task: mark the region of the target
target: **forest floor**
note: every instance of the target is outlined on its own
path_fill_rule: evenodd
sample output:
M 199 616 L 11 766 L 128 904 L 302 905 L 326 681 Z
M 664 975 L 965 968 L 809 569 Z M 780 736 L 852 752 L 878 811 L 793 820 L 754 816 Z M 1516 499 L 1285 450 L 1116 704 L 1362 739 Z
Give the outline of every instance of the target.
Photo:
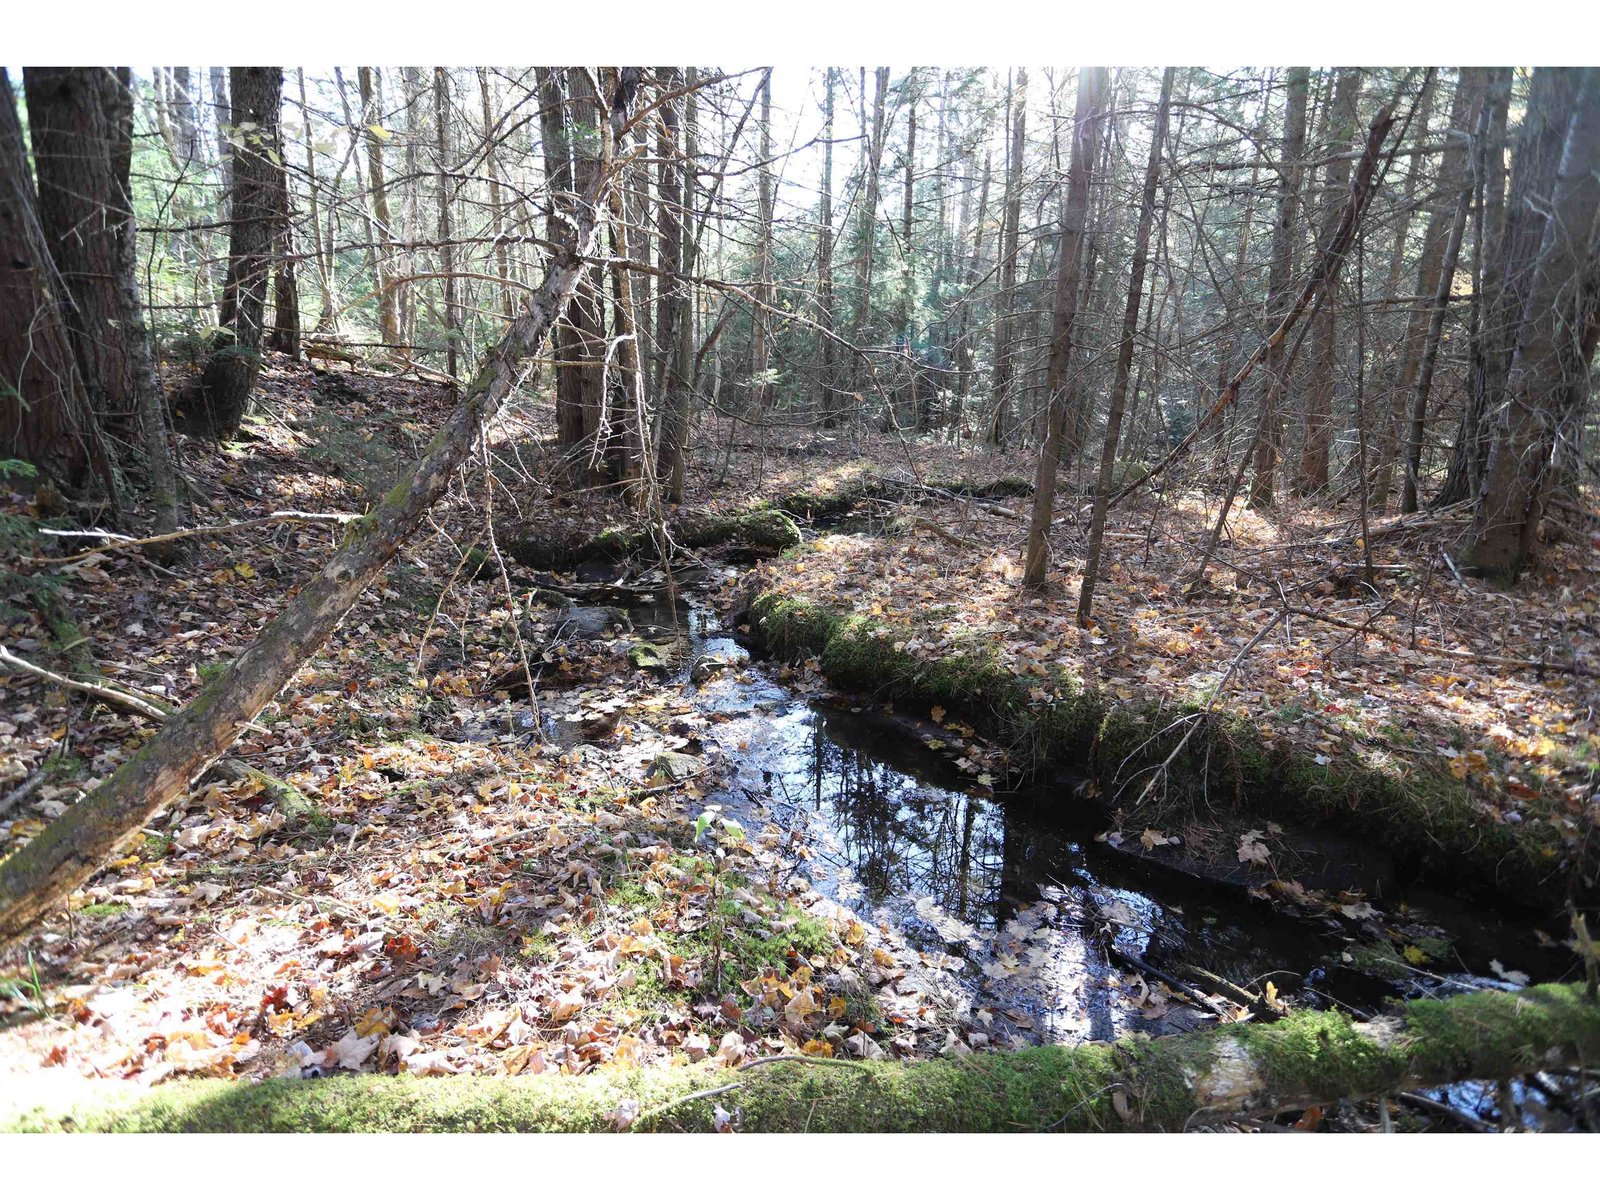
M 921 1058 L 1013 1044 L 991 1011 L 950 1008 L 899 984 L 937 965 L 889 928 L 857 920 L 807 889 L 781 832 L 699 819 L 728 766 L 716 715 L 688 701 L 619 629 L 565 639 L 562 612 L 536 602 L 543 577 L 497 553 L 525 528 L 547 546 L 578 545 L 630 520 L 618 501 L 550 490 L 546 411 L 533 410 L 496 434 L 497 483 L 472 472 L 234 749 L 256 774 L 204 781 L 33 937 L 0 960 L 0 1072 L 154 1083 L 180 1076 L 259 1078 L 335 1071 L 515 1075 L 702 1061 L 730 1066 L 772 1055 Z M 1107 808 L 1107 843 L 1241 881 L 1288 904 L 1378 921 L 1381 897 L 1310 878 L 1287 826 L 1318 804 L 1381 836 L 1416 821 L 1445 850 L 1488 842 L 1516 885 L 1583 893 L 1595 867 L 1600 759 L 1600 541 L 1574 537 L 1545 546 L 1542 571 L 1508 593 L 1457 577 L 1442 559 L 1462 530 L 1451 514 L 1375 533 L 1376 588 L 1360 584 L 1350 514 L 1295 506 L 1270 518 L 1239 512 L 1200 598 L 1186 603 L 1179 580 L 1211 510 L 1198 497 L 1148 497 L 1116 515 L 1093 629 L 1075 627 L 1080 498 L 1060 500 L 1052 590 L 1024 598 L 1016 585 L 1026 503 L 1003 498 L 1030 470 L 1027 458 L 889 437 L 802 432 L 777 440 L 744 428 L 729 458 L 706 451 L 691 471 L 684 511 L 731 515 L 835 497 L 869 523 L 828 529 L 757 568 L 722 599 L 756 639 L 793 653 L 802 686 L 844 683 L 926 721 L 924 737 L 986 791 L 1060 749 L 997 694 L 996 679 L 1021 681 L 1024 708 L 1047 714 L 1094 694 L 1093 771 L 1075 791 Z M 236 653 L 338 541 L 337 524 L 287 521 L 188 539 L 184 558 L 166 565 L 114 548 L 20 570 L 53 580 L 54 607 L 8 596 L 0 610 L 0 643 L 39 665 L 182 703 Z M 434 387 L 278 364 L 263 377 L 263 405 L 240 442 L 185 457 L 195 524 L 225 525 L 279 511 L 360 514 L 431 434 L 447 404 Z M 19 674 L 7 678 L 0 720 L 0 854 L 22 843 L 128 757 L 150 733 L 150 721 Z M 1177 763 L 1238 741 L 1229 719 L 1255 730 L 1280 791 L 1302 794 L 1277 823 L 1272 803 L 1179 788 Z M 582 737 L 551 742 L 528 733 L 524 654 Z M 1166 715 L 1127 743 L 1107 737 L 1106 704 Z M 1399 781 L 1418 805 L 1366 810 L 1377 777 Z M 52 529 L 71 523 L 11 502 L 8 514 Z M 65 556 L 82 545 L 52 538 L 35 555 Z M 1217 785 L 1209 759 L 1188 775 Z M 939 683 L 954 661 L 962 688 Z

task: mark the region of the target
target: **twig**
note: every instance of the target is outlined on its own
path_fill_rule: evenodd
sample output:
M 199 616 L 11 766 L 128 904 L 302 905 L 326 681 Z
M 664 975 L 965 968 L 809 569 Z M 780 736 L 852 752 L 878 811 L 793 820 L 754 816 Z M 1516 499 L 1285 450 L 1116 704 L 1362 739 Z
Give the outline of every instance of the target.
M 36 770 L 19 786 L 13 790 L 0 801 L 0 817 L 2 817 L 29 796 L 44 782 L 46 775 L 44 768 Z
M 70 678 L 45 669 L 12 654 L 4 645 L 0 645 L 0 665 L 17 672 L 28 674 L 61 687 L 89 694 L 132 713 L 160 723 L 168 718 L 173 710 L 108 686 Z
M 185 538 L 225 533 L 272 524 L 287 522 L 349 523 L 360 519 L 359 515 L 334 513 L 316 513 L 282 510 L 261 517 L 220 525 L 193 527 L 144 538 L 132 538 L 106 530 L 74 530 L 40 529 L 41 534 L 66 538 L 82 538 L 93 537 L 107 539 L 109 543 L 92 549 L 60 557 L 29 558 L 25 561 L 44 564 L 56 564 L 74 561 L 111 550 L 126 550 L 170 542 Z
M 1396 1098 L 1428 1112 L 1454 1121 L 1477 1132 L 1484 1133 L 1493 1133 L 1499 1130 L 1493 1125 L 1459 1110 L 1453 1107 L 1414 1092 L 1397 1093 Z

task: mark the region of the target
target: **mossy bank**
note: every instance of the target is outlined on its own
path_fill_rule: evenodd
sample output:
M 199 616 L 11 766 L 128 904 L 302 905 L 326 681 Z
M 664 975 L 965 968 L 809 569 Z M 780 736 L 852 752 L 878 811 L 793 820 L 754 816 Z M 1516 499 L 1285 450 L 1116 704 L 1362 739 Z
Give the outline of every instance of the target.
M 1043 768 L 1068 769 L 1100 780 L 1100 802 L 1113 805 L 1138 798 L 1137 785 L 1118 798 L 1112 780 L 1148 779 L 1151 772 L 1165 769 L 1165 778 L 1137 814 L 1141 828 L 1221 809 L 1283 823 L 1335 829 L 1380 842 L 1402 870 L 1459 891 L 1487 892 L 1520 905 L 1556 910 L 1581 886 L 1556 832 L 1541 822 L 1513 826 L 1493 821 L 1459 779 L 1408 763 L 1401 755 L 1314 754 L 1242 715 L 1210 710 L 1203 700 L 1119 699 L 1054 664 L 1041 675 L 1018 675 L 983 638 L 975 637 L 927 657 L 914 651 L 919 632 L 914 627 L 854 613 L 775 588 L 756 595 L 747 610 L 751 637 L 775 655 L 819 658 L 822 671 L 835 683 L 907 706 L 941 706 L 961 716 L 983 736 L 1006 747 L 1030 774 L 1043 778 Z M 1063 787 L 1061 803 L 1083 803 Z

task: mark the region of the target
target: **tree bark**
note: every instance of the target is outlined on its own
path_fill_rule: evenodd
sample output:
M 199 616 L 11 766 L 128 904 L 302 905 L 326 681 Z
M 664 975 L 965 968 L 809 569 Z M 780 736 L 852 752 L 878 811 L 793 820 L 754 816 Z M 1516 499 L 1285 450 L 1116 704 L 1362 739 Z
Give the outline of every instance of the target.
M 1479 496 L 1492 440 L 1491 420 L 1503 403 L 1521 321 L 1547 219 L 1547 206 L 1554 189 L 1566 132 L 1564 118 L 1569 111 L 1578 73 L 1569 69 L 1541 67 L 1534 72 L 1527 107 L 1515 145 L 1509 195 L 1479 290 L 1484 293 L 1483 315 L 1473 348 L 1473 375 L 1468 409 L 1476 432 L 1465 439 L 1472 458 L 1466 459 L 1458 438 L 1457 478 L 1448 482 L 1438 502 Z
M 818 258 L 819 262 L 818 332 L 817 349 L 820 365 L 818 377 L 817 408 L 823 429 L 836 427 L 838 419 L 833 335 L 835 328 L 834 273 L 833 152 L 836 81 L 836 68 L 825 68 L 824 113 L 824 162 L 820 201 Z
M 1313 318 L 1311 333 L 1312 357 L 1309 386 L 1307 391 L 1305 432 L 1297 490 L 1304 496 L 1321 491 L 1329 482 L 1333 400 L 1336 389 L 1336 369 L 1339 356 L 1337 291 L 1339 274 L 1336 267 L 1324 303 Z M 1357 133 L 1357 104 L 1362 73 L 1356 68 L 1342 68 L 1338 73 L 1331 117 L 1332 157 L 1325 174 L 1326 210 L 1319 242 L 1328 242 L 1338 221 L 1343 198 L 1348 189 L 1351 163 L 1345 155 Z
M 21 1104 L 0 1119 L 7 1130 L 307 1132 L 361 1128 L 400 1132 L 494 1128 L 538 1132 L 612 1131 L 620 1099 L 640 1098 L 639 1087 L 649 1088 L 634 1131 L 707 1131 L 713 1127 L 714 1104 L 737 1111 L 747 1132 L 1179 1132 L 1241 1116 L 1265 1117 L 1454 1083 L 1584 1069 L 1600 1057 L 1600 1005 L 1584 997 L 1582 986 L 1555 984 L 1511 992 L 1489 991 L 1402 1003 L 1374 1018 L 1356 1021 L 1336 1012 L 1303 1011 L 1271 1024 L 1226 1024 L 1153 1039 L 1038 1047 L 909 1063 L 786 1058 L 713 1072 L 664 1070 L 624 1086 L 612 1072 L 492 1078 L 407 1079 L 375 1074 L 246 1084 L 217 1080 L 165 1084 L 153 1097 L 142 1091 L 118 1092 L 103 1103 Z
M 373 251 L 380 337 L 388 345 L 397 345 L 401 342 L 398 297 L 392 277 L 389 247 L 393 237 L 388 197 L 383 145 L 388 131 L 380 133 L 383 116 L 371 67 L 361 66 L 358 70 L 358 84 L 362 105 L 368 174 L 369 200 L 378 245 Z
M 1049 563 L 1049 543 L 1059 451 L 1066 414 L 1065 407 L 1073 356 L 1086 239 L 1091 178 L 1097 154 L 1107 76 L 1105 68 L 1082 68 L 1079 75 L 1071 163 L 1061 222 L 1061 253 L 1047 376 L 1048 393 L 1045 440 L 1038 460 L 1030 525 L 1026 544 L 1023 584 L 1036 590 L 1044 585 Z
M 116 494 L 109 453 L 80 374 L 64 312 L 72 297 L 57 270 L 39 216 L 34 184 L 9 76 L 0 69 L 0 201 L 0 457 L 28 461 L 59 487 L 75 490 L 96 475 L 113 498 Z
M 1026 127 L 1027 72 L 1019 67 L 1012 99 L 1011 135 L 1008 156 L 1004 214 L 1001 234 L 1000 273 L 996 305 L 994 357 L 992 384 L 992 414 L 987 437 L 989 443 L 996 446 L 1003 445 L 1009 432 L 1009 411 L 1015 371 L 1013 362 L 1015 297 Z
M 38 214 L 56 266 L 67 287 L 65 318 L 91 408 L 107 432 L 127 440 L 136 429 L 142 412 L 135 365 L 144 354 L 142 321 L 133 322 L 125 308 L 129 298 L 121 285 L 124 224 L 133 217 L 126 207 L 126 189 L 113 172 L 113 144 L 118 138 L 110 120 L 117 80 L 110 68 L 26 67 L 24 79 L 38 188 Z
M 1284 135 L 1280 143 L 1278 209 L 1273 231 L 1268 288 L 1268 308 L 1269 318 L 1287 309 L 1292 285 L 1294 248 L 1299 237 L 1299 195 L 1303 166 L 1309 70 L 1302 67 L 1288 69 Z M 1248 504 L 1252 508 L 1270 508 L 1274 503 L 1275 479 L 1280 453 L 1284 398 L 1287 390 L 1287 347 L 1281 343 L 1270 346 L 1265 363 L 1268 378 L 1262 401 L 1262 435 L 1256 439 L 1254 467 Z
M 1458 94 L 1461 123 L 1452 122 L 1451 136 L 1457 139 L 1467 138 L 1466 129 L 1476 130 L 1460 151 L 1458 175 L 1447 184 L 1457 189 L 1431 302 L 1412 402 L 1401 502 L 1402 513 L 1416 513 L 1419 501 L 1419 477 L 1422 467 L 1428 401 L 1467 219 L 1472 205 L 1473 180 L 1467 147 L 1482 140 L 1488 114 L 1484 103 L 1488 71 L 1475 68 L 1464 71 Z
M 1543 112 L 1537 118 L 1567 125 L 1556 185 L 1529 289 L 1504 403 L 1495 415 L 1495 433 L 1466 562 L 1484 574 L 1513 579 L 1534 557 L 1535 539 L 1547 497 L 1545 486 L 1559 429 L 1570 417 L 1573 404 L 1585 398 L 1600 282 L 1600 68 L 1573 69 L 1576 78 L 1566 122 Z
M 598 442 L 605 420 L 606 404 L 600 367 L 604 356 L 601 280 L 598 267 L 587 267 L 557 332 L 556 422 L 558 443 L 566 457 L 568 476 L 576 486 L 598 486 L 607 480 L 607 468 Z M 586 68 L 538 68 L 541 121 L 548 187 L 547 215 L 549 240 L 561 244 L 571 239 L 572 196 L 589 192 L 597 171 L 599 112 L 593 83 Z
M 266 291 L 278 221 L 278 167 L 269 155 L 276 148 L 282 81 L 281 67 L 245 67 L 231 70 L 233 132 L 230 252 L 221 308 L 230 333 L 219 337 L 200 372 L 175 403 L 175 414 L 189 431 L 221 440 L 236 435 L 260 371 Z
M 1414 308 L 1408 320 L 1392 399 L 1393 427 L 1384 430 L 1380 441 L 1378 466 L 1371 507 L 1377 516 L 1385 512 L 1392 487 L 1396 460 L 1409 462 L 1412 439 L 1408 403 L 1414 403 L 1418 376 L 1426 346 L 1433 307 L 1431 300 L 1438 292 L 1456 206 L 1436 203 L 1427 223 L 1417 267 L 1415 294 L 1431 298 L 1428 306 Z M 1467 159 L 1465 137 L 1451 136 L 1451 131 L 1462 130 L 1471 118 L 1472 102 L 1469 76 L 1464 72 L 1453 99 L 1446 133 L 1449 138 L 1440 164 L 1439 187 L 1441 194 L 1457 198 Z M 1403 246 L 1396 245 L 1397 256 L 1403 252 Z
M 849 340 L 859 348 L 869 328 L 875 250 L 877 213 L 880 195 L 880 174 L 885 128 L 885 108 L 889 77 L 889 67 L 878 67 L 875 73 L 875 86 L 871 132 L 868 136 L 865 114 L 865 68 L 862 69 L 863 140 L 864 202 L 859 220 L 855 286 L 856 301 Z M 863 385 L 865 365 L 859 355 L 855 360 L 855 379 L 858 392 Z
M 595 242 L 596 204 L 606 176 L 597 170 L 593 188 L 574 206 L 571 244 L 555 249 L 544 281 L 483 362 L 470 386 L 420 463 L 407 472 L 372 513 L 350 526 L 342 546 L 235 661 L 107 780 L 0 865 L 0 939 L 13 937 L 92 876 L 114 849 L 187 788 L 191 780 L 219 757 L 335 629 L 341 619 L 423 520 L 522 377 L 521 363 L 536 352 L 575 288 Z
M 1094 594 L 1101 555 L 1106 514 L 1120 437 L 1123 414 L 1132 362 L 1161 162 L 1165 148 L 1175 68 L 1164 70 L 1150 153 L 1143 184 L 1140 209 L 1132 253 L 1131 273 L 1111 391 L 1108 417 L 1086 547 L 1083 577 L 1078 599 L 1076 619 L 1080 626 L 1087 628 L 1091 623 Z
M 657 332 L 665 350 L 659 389 L 661 430 L 658 453 L 658 476 L 664 479 L 666 496 L 673 504 L 681 501 L 683 495 L 693 347 L 692 308 L 692 284 L 684 278 L 689 234 L 688 212 L 693 208 L 694 167 L 683 127 L 694 123 L 688 107 L 693 104 L 692 95 L 666 103 L 659 109 L 662 120 L 658 138 L 658 264 L 663 274 L 657 289 Z M 657 73 L 664 90 L 676 91 L 681 78 L 676 68 L 660 68 Z M 694 82 L 694 69 L 690 67 L 690 87 Z
M 440 267 L 443 278 L 444 330 L 446 342 L 446 373 L 454 380 L 457 375 L 460 337 L 460 322 L 457 304 L 452 216 L 452 189 L 448 169 L 450 115 L 449 110 L 448 79 L 445 68 L 434 67 L 433 96 L 435 112 L 438 198 L 438 234 L 440 245 Z M 458 388 L 453 382 L 449 389 L 453 399 Z

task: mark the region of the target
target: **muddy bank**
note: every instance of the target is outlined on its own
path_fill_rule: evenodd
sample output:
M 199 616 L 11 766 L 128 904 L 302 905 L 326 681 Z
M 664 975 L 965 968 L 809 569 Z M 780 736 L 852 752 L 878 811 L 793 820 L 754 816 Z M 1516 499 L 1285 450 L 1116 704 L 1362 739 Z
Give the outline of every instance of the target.
M 1492 895 L 1505 904 L 1555 911 L 1583 885 L 1558 866 L 1560 845 L 1552 830 L 1535 823 L 1516 826 L 1490 821 L 1462 787 L 1447 777 L 1400 763 L 1377 765 L 1345 755 L 1309 757 L 1243 717 L 1206 711 L 1203 706 L 1116 699 L 1053 666 L 1047 681 L 1062 700 L 1043 704 L 1033 695 L 1040 681 L 1013 674 L 978 643 L 925 660 L 906 647 L 916 639 L 916 630 L 769 591 L 754 597 L 745 613 L 752 639 L 773 653 L 794 658 L 815 656 L 834 682 L 906 706 L 942 706 L 958 713 L 987 739 L 1012 749 L 1012 761 L 1028 774 L 1048 779 L 1050 769 L 1069 768 L 1093 781 L 1095 786 L 1058 789 L 1062 803 L 1091 802 L 1114 812 L 1120 800 L 1109 782 L 1163 771 L 1165 786 L 1129 816 L 1135 840 L 1143 828 L 1165 828 L 1209 811 L 1240 822 L 1282 822 L 1380 842 L 1400 872 L 1459 891 Z

